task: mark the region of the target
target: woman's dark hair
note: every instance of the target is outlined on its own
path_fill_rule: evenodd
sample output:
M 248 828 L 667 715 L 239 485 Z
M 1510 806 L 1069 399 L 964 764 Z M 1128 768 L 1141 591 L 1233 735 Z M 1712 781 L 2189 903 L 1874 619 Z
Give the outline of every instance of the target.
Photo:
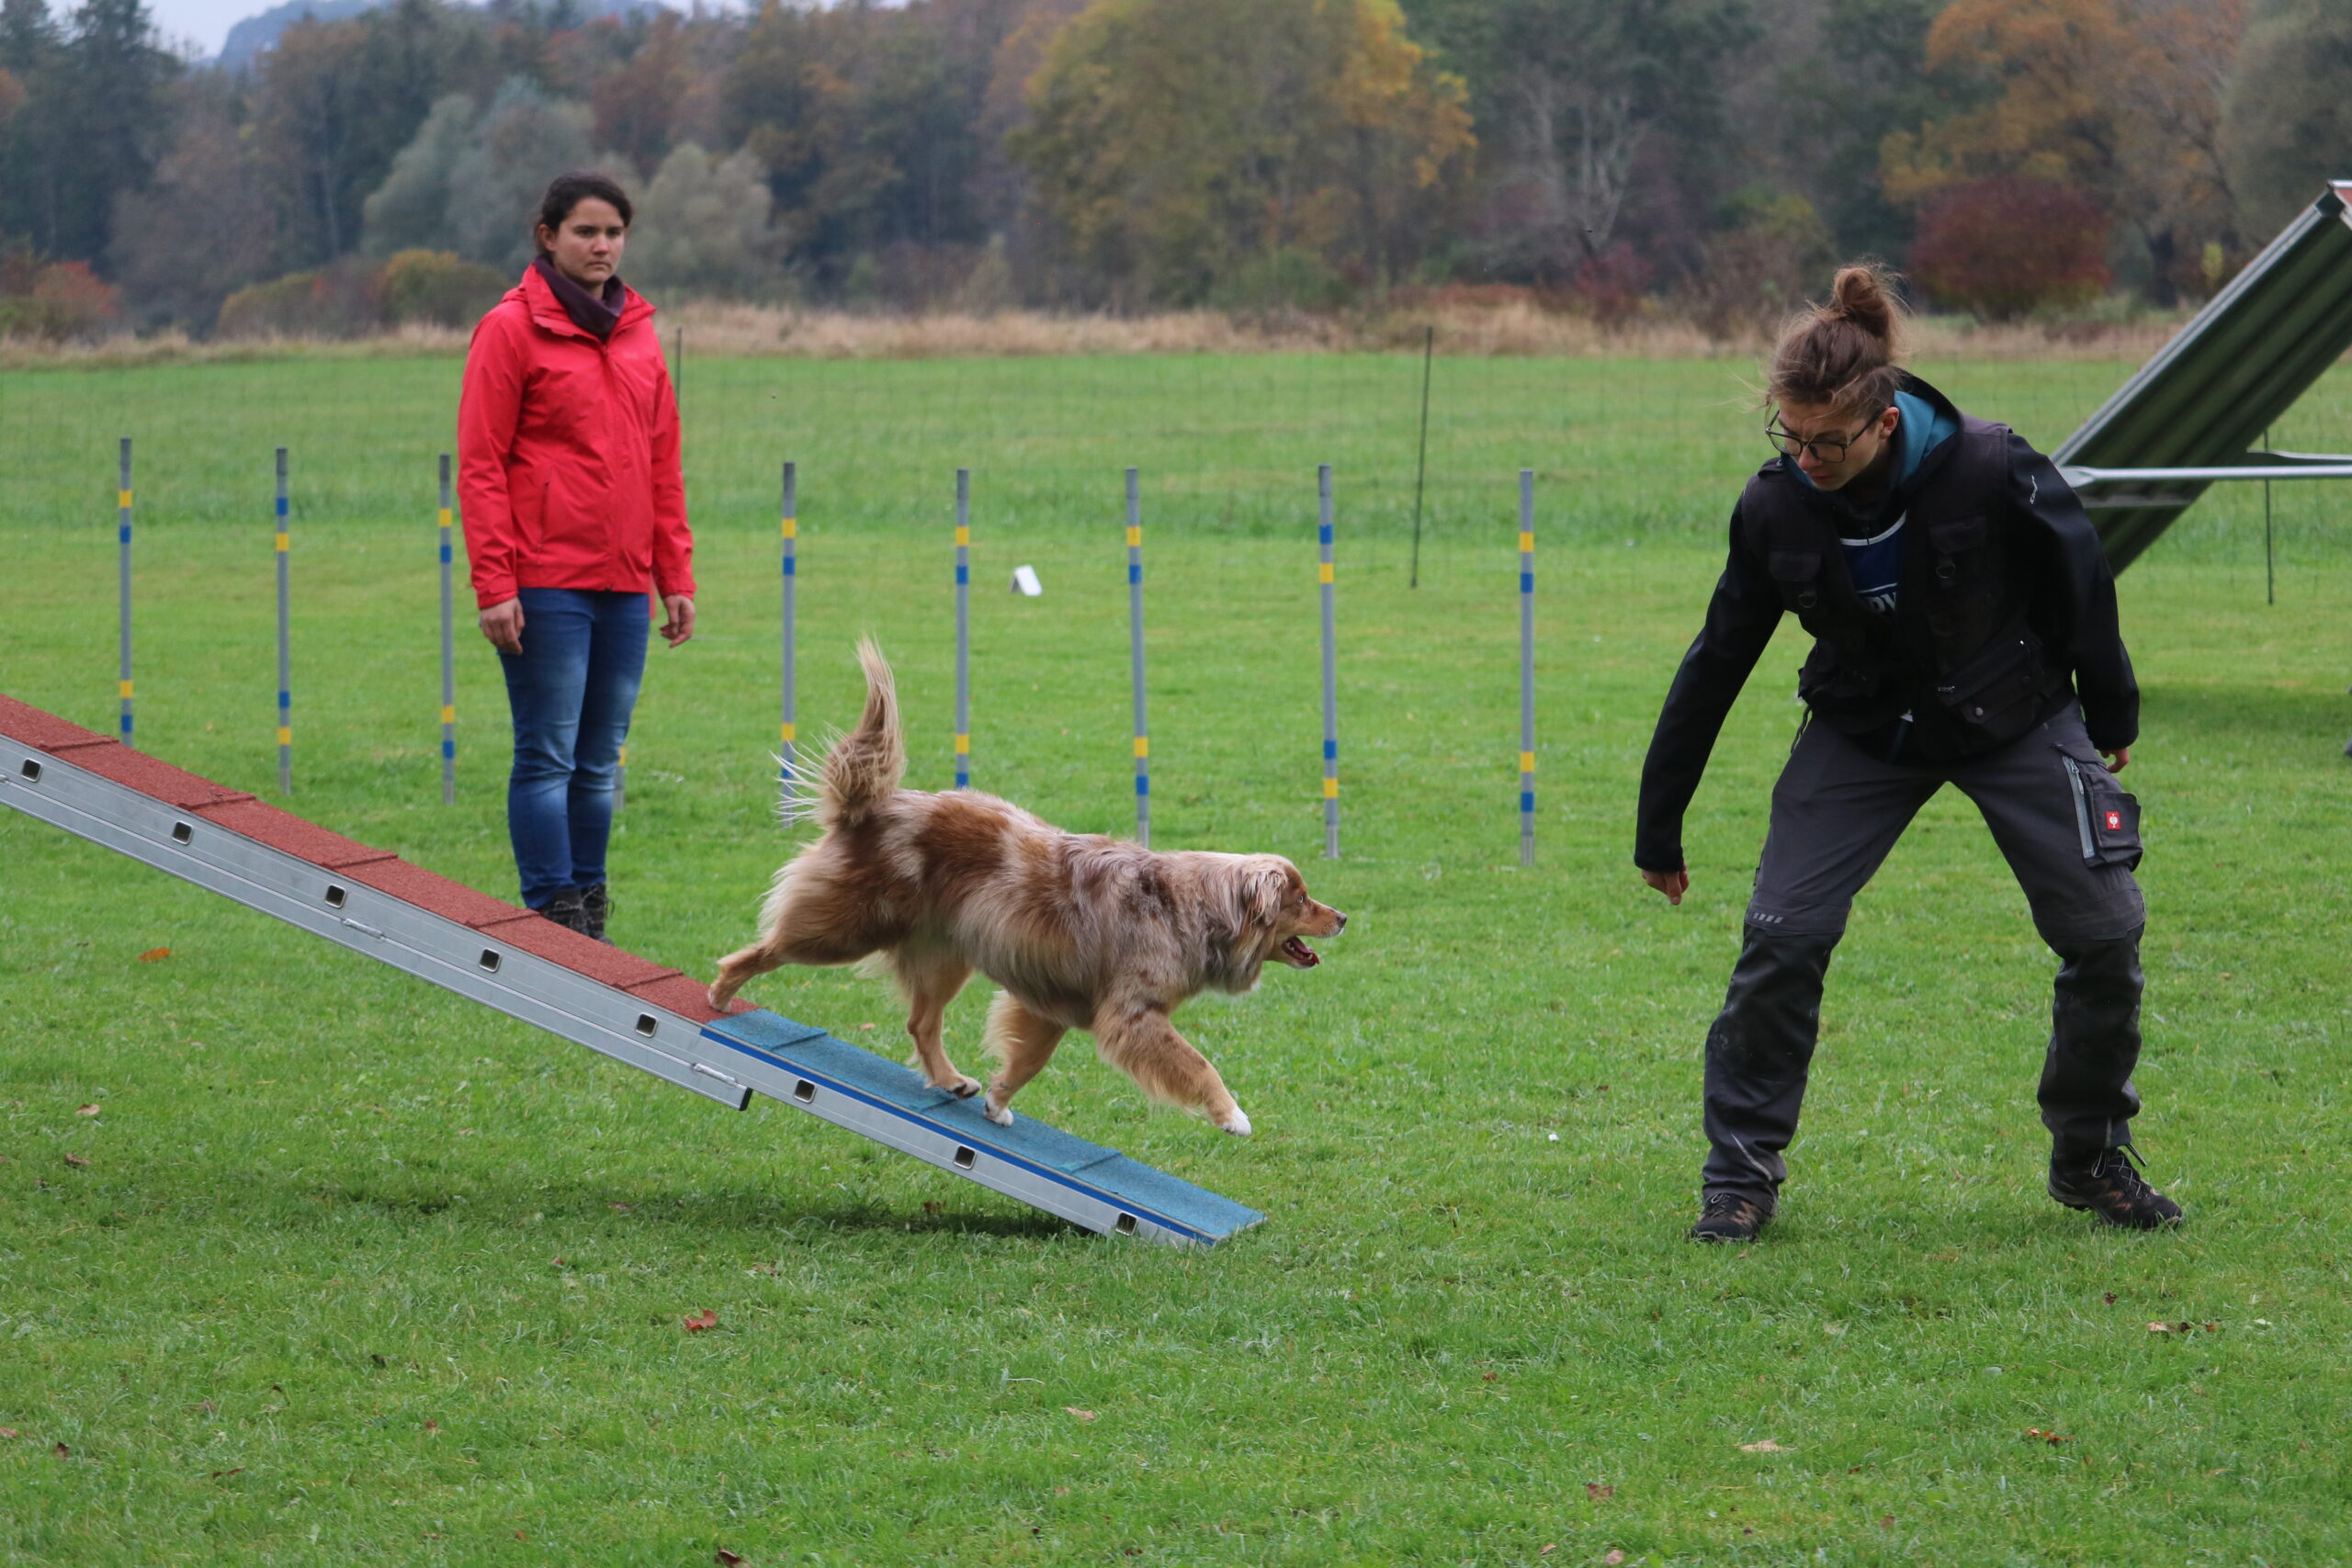
M 1879 264 L 1865 262 L 1843 267 L 1836 273 L 1830 301 L 1798 311 L 1783 325 L 1770 364 L 1766 395 L 1770 402 L 1828 405 L 1854 417 L 1874 417 L 1890 405 L 1901 383 L 1901 331 L 1905 311 L 1894 294 L 1897 276 Z
M 595 171 L 573 171 L 558 175 L 549 185 L 539 206 L 537 225 L 557 231 L 582 200 L 602 199 L 615 208 L 626 226 L 633 220 L 633 206 L 628 197 L 616 181 Z

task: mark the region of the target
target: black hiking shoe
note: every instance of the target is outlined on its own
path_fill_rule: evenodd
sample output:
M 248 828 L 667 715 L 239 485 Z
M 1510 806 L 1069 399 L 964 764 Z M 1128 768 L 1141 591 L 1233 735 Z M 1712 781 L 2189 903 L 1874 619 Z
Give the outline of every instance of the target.
M 579 890 L 583 923 L 579 928 L 583 933 L 606 945 L 614 945 L 605 934 L 606 923 L 613 908 L 605 884 L 601 882 Z
M 581 896 L 577 891 L 566 890 L 555 895 L 536 911 L 546 919 L 566 929 L 588 935 L 587 917 Z
M 1689 1240 L 1713 1244 L 1740 1244 L 1753 1241 L 1773 1212 L 1748 1196 L 1727 1191 L 1705 1194 L 1702 1216 L 1686 1233 Z
M 2128 1145 L 2089 1156 L 2052 1158 L 2048 1183 L 2050 1197 L 2067 1208 L 2090 1211 L 2101 1224 L 2114 1227 L 2148 1230 L 2181 1224 L 2181 1207 L 2150 1186 L 2132 1166 L 2138 1156 Z

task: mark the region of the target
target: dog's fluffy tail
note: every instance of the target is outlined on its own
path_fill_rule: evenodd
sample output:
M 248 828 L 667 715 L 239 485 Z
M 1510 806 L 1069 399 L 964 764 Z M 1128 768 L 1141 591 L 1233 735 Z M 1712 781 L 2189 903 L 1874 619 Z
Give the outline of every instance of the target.
M 857 650 L 866 686 L 866 701 L 857 727 L 832 744 L 822 764 L 820 791 L 813 816 L 827 829 L 854 827 L 899 787 L 908 763 L 891 670 L 871 637 L 861 638 Z

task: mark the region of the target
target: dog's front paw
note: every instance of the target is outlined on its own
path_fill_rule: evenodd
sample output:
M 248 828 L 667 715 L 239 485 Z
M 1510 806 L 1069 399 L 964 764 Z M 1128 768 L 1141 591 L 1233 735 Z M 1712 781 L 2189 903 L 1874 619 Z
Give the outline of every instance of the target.
M 1008 1107 L 989 1100 L 983 1102 L 983 1112 L 990 1122 L 1001 1126 L 1011 1127 L 1014 1121 L 1013 1114 Z
M 1236 1136 L 1250 1136 L 1252 1131 L 1250 1120 L 1237 1103 L 1227 1115 L 1216 1123 L 1222 1130 Z
M 706 990 L 706 1003 L 712 1011 L 724 1014 L 731 998 L 728 993 L 724 992 L 719 985 L 714 983 Z
M 958 1075 L 945 1082 L 932 1087 L 944 1089 L 957 1098 L 968 1100 L 982 1091 L 983 1086 L 980 1082 L 967 1076 Z

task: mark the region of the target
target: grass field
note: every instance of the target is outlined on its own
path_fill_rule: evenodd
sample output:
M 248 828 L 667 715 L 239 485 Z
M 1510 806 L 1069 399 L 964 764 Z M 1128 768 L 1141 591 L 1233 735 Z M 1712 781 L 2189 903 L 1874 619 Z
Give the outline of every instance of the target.
M 1286 852 L 1352 920 L 1321 967 L 1182 1015 L 1258 1124 L 1246 1142 L 1160 1111 L 1074 1045 L 1021 1108 L 1265 1210 L 1268 1224 L 1208 1254 L 1096 1240 L 775 1106 L 726 1112 L 21 817 L 0 818 L 0 1558 L 17 1562 L 1097 1562 L 2322 1563 L 2352 1559 L 2352 1235 L 2345 939 L 2352 575 L 2341 490 L 2279 487 L 2278 604 L 2265 606 L 2259 492 L 2214 499 L 2124 578 L 2124 621 L 2147 696 L 2132 773 L 2151 836 L 2143 1153 L 2191 1221 L 2170 1236 L 2105 1235 L 2047 1201 L 2033 1100 L 2052 965 L 1983 828 L 1955 796 L 1932 805 L 1861 902 L 1831 979 L 1822 1054 L 1781 1221 L 1750 1250 L 1692 1248 L 1700 1040 L 1728 972 L 1771 778 L 1794 725 L 1791 627 L 1736 711 L 1690 821 L 1694 897 L 1669 910 L 1629 867 L 1633 790 L 1657 705 L 1711 585 L 1730 498 L 1763 450 L 1734 363 L 1440 361 L 1432 403 L 1421 587 L 1407 589 L 1419 363 L 1342 357 L 864 364 L 689 362 L 684 379 L 705 635 L 650 661 L 615 860 L 620 944 L 696 973 L 741 939 L 786 840 L 771 821 L 776 463 L 802 463 L 803 733 L 854 715 L 853 637 L 873 629 L 897 659 L 921 786 L 949 773 L 952 468 L 975 468 L 975 780 L 1076 829 L 1130 824 L 1119 468 L 1145 468 L 1157 844 Z M 507 897 L 503 694 L 487 648 L 460 632 L 461 797 L 439 805 L 431 460 L 447 440 L 457 365 L 429 358 L 0 375 L 2 690 L 103 730 L 114 712 L 114 440 L 138 438 L 141 743 L 238 788 L 275 789 L 269 446 L 294 450 L 296 810 Z M 1345 858 L 1320 861 L 1312 469 L 1338 465 Z M 1539 469 L 1540 864 L 1516 869 L 1515 468 Z M 2123 366 L 1928 366 L 1962 401 L 2052 445 L 2121 378 Z M 881 987 L 843 974 L 784 972 L 753 998 L 897 1055 L 899 1018 Z M 2336 371 L 2278 444 L 2329 451 L 2352 439 L 2352 375 Z M 972 1066 L 984 990 L 951 1016 L 949 1047 Z M 1017 562 L 1039 568 L 1043 600 L 1000 591 Z

